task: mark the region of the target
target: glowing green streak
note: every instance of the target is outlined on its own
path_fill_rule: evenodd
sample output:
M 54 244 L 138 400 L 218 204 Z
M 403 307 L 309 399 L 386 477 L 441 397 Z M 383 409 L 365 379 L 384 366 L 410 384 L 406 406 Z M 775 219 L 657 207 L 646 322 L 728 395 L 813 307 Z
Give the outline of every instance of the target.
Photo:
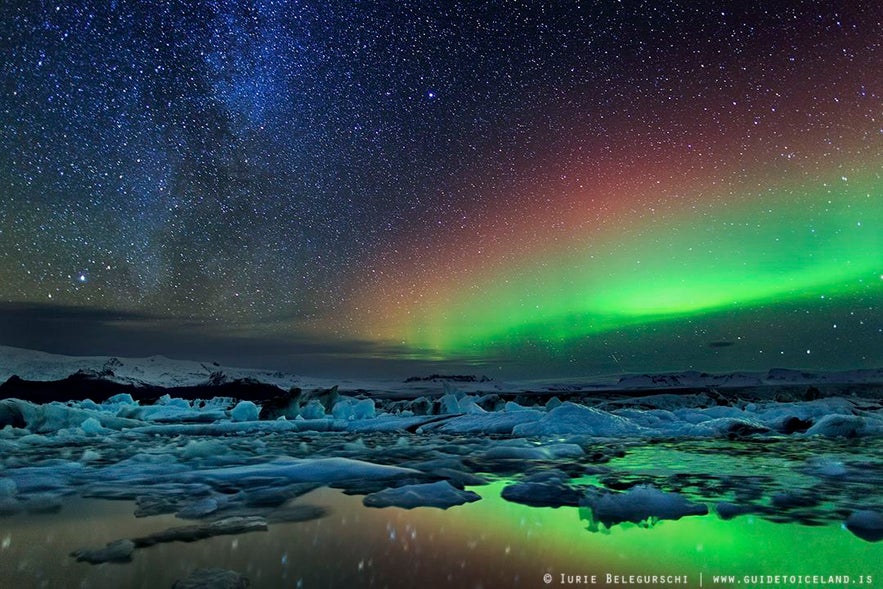
M 467 353 L 527 339 L 563 341 L 631 325 L 837 295 L 880 296 L 883 266 L 883 186 L 877 173 L 866 178 L 832 181 L 809 188 L 782 188 L 739 204 L 718 204 L 673 222 L 650 219 L 617 235 L 615 242 L 576 241 L 571 249 L 518 268 L 509 268 L 459 295 L 451 306 L 424 310 L 410 323 L 409 344 L 446 353 Z
M 481 528 L 513 545 L 528 544 L 541 553 L 539 559 L 557 575 L 562 571 L 598 575 L 602 587 L 605 574 L 676 574 L 689 576 L 688 587 L 699 587 L 699 573 L 704 575 L 704 586 L 708 586 L 710 575 L 737 575 L 741 584 L 746 575 L 851 575 L 853 584 L 857 584 L 859 575 L 877 574 L 883 546 L 861 540 L 837 524 L 817 527 L 774 523 L 752 516 L 741 516 L 727 522 L 713 514 L 657 523 L 651 530 L 628 525 L 615 526 L 607 533 L 593 533 L 586 530 L 586 521 L 580 520 L 578 508 L 533 508 L 505 501 L 498 495 L 506 483 L 499 482 L 483 487 L 470 488 L 483 496 L 484 500 L 448 511 L 449 519 L 462 519 L 463 529 L 481 521 Z

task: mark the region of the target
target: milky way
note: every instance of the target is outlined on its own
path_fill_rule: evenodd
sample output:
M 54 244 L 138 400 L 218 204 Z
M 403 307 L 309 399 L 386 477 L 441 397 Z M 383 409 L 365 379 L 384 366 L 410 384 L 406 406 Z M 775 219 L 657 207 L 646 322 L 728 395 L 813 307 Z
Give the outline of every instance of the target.
M 846 368 L 883 365 L 883 191 L 880 178 L 883 159 L 883 11 L 877 2 L 856 2 L 838 9 L 829 2 L 747 3 L 633 2 L 568 3 L 134 2 L 9 2 L 0 9 L 0 308 L 0 342 L 71 353 L 167 354 L 296 368 L 403 370 L 405 361 L 444 361 L 511 373 L 794 367 Z

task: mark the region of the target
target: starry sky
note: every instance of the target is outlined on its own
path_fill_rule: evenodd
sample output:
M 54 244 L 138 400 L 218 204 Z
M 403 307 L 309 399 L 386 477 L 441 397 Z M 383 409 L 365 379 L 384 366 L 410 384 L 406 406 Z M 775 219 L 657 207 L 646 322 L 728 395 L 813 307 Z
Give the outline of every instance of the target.
M 878 2 L 660 2 L 656 1 L 478 2 L 121 1 L 24 1 L 0 7 L 0 343 L 71 354 L 162 355 L 327 374 L 416 374 L 435 369 L 506 376 L 553 376 L 695 369 L 722 371 L 786 366 L 819 370 L 883 366 L 883 6 Z

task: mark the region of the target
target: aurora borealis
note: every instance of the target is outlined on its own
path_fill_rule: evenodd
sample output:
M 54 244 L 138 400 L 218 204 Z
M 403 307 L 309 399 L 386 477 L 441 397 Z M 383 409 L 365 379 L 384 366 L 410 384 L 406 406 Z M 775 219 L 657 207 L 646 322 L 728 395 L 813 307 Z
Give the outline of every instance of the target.
M 880 227 L 883 222 L 880 187 L 874 180 L 850 184 L 846 176 L 814 189 L 804 187 L 773 189 L 759 202 L 738 203 L 723 211 L 692 211 L 670 221 L 640 223 L 638 227 L 617 232 L 614 240 L 574 239 L 567 249 L 553 248 L 542 257 L 471 280 L 468 288 L 432 297 L 419 308 L 419 316 L 412 308 L 405 328 L 413 328 L 412 337 L 430 349 L 454 349 L 493 342 L 496 338 L 566 340 L 588 334 L 600 333 L 631 325 L 735 310 L 780 302 L 803 302 L 814 299 L 880 296 L 881 234 L 867 227 Z
M 369 3 L 260 1 L 94 2 L 13 2 L 1 8 L 0 161 L 0 343 L 75 354 L 160 354 L 300 370 L 415 373 L 431 364 L 496 374 L 588 374 L 624 371 L 859 368 L 883 365 L 883 99 L 883 9 L 876 3 L 789 2 L 774 9 L 766 3 L 610 2 Z

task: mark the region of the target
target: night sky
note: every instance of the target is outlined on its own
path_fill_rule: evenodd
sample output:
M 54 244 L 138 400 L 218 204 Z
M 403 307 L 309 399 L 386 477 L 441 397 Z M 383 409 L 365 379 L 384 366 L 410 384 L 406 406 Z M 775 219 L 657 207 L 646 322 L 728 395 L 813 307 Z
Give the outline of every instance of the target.
M 883 365 L 883 6 L 878 2 L 461 2 L 111 1 L 57 2 L 3 2 L 0 17 L 0 343 L 71 354 L 164 355 L 319 373 L 412 374 L 438 369 L 508 376 L 543 376 L 678 370 L 846 369 Z

